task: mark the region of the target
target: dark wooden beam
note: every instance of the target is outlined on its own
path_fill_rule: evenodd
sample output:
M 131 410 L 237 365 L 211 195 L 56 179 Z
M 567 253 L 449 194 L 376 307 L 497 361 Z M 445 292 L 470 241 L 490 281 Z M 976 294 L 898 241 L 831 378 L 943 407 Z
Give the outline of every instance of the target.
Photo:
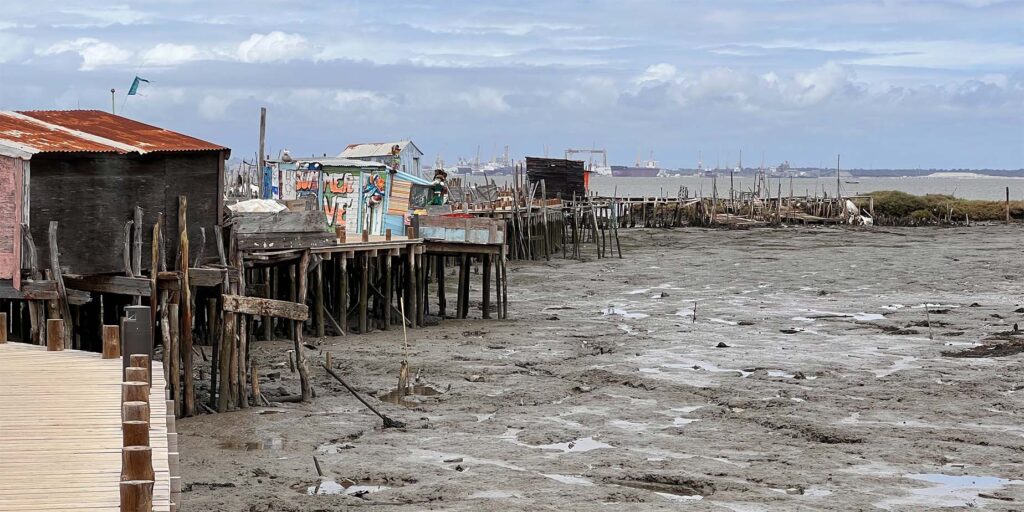
M 92 276 L 68 275 L 63 275 L 66 288 L 101 293 L 107 293 L 134 296 L 142 296 L 149 297 L 152 293 L 152 283 L 148 278 L 140 277 L 111 276 L 107 275 Z

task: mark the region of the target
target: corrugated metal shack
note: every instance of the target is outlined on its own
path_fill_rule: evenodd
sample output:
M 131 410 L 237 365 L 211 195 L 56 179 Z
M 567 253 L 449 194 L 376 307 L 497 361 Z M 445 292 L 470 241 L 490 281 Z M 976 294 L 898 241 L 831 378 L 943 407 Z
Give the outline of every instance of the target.
M 220 224 L 223 168 L 230 151 L 226 147 L 96 110 L 0 112 L 0 202 L 1 214 L 15 205 L 21 215 L 0 215 L 0 279 L 16 279 L 10 263 L 19 259 L 22 235 L 16 225 L 27 224 L 39 250 L 38 261 L 48 262 L 48 227 L 51 220 L 60 223 L 57 235 L 61 266 L 66 272 L 80 275 L 124 273 L 123 244 L 125 223 L 133 218 L 136 205 L 144 210 L 143 226 L 152 226 L 161 212 L 167 213 L 164 226 L 170 233 L 177 233 L 178 196 L 186 196 L 190 204 L 190 254 L 194 257 L 204 250 L 199 243 L 201 226 L 211 227 Z M 212 237 L 208 237 L 205 255 L 216 255 Z M 143 258 L 142 268 L 149 268 L 149 258 Z
M 360 143 L 348 145 L 337 157 L 380 162 L 399 171 L 417 176 L 421 176 L 421 161 L 423 153 L 411 140 L 401 140 L 403 141 L 376 143 Z M 396 168 L 393 163 L 394 157 L 393 150 L 394 146 L 398 146 L 398 165 Z
M 582 197 L 587 194 L 588 186 L 588 174 L 585 170 L 583 161 L 532 157 L 526 157 L 527 176 L 530 183 L 535 184 L 544 181 L 545 185 L 546 198 L 554 198 L 571 199 L 575 196 Z

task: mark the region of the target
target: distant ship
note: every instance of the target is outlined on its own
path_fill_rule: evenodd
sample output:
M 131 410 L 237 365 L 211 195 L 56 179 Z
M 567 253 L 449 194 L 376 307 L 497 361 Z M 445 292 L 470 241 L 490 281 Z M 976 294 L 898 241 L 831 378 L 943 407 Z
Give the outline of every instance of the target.
M 611 175 L 614 177 L 658 177 L 662 169 L 655 167 L 622 166 L 612 165 L 611 168 Z
M 657 177 L 664 174 L 657 161 L 652 158 L 644 161 L 637 160 L 635 166 L 611 166 L 611 174 L 615 177 Z

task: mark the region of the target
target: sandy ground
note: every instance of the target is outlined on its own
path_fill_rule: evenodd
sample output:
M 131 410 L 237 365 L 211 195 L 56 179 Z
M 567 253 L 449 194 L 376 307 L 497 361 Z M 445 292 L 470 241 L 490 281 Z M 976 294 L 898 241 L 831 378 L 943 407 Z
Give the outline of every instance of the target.
M 947 357 L 942 353 L 966 350 L 993 336 L 1013 345 L 1013 323 L 1024 323 L 1020 228 L 992 227 L 885 229 L 636 230 L 623 232 L 625 259 L 511 263 L 510 320 L 446 320 L 438 326 L 410 331 L 412 371 L 441 394 L 411 397 L 405 406 L 368 399 L 407 428 L 388 429 L 320 368 L 313 368 L 317 401 L 180 420 L 184 510 L 271 511 L 361 509 L 446 510 L 923 510 L 943 507 L 1024 510 L 1024 354 L 970 358 Z M 400 330 L 322 340 L 321 351 L 332 351 L 336 370 L 360 391 L 378 397 L 395 388 L 402 351 Z M 297 393 L 297 377 L 286 368 L 288 342 L 257 342 L 254 351 L 266 377 L 262 387 L 270 395 Z M 326 475 L 317 478 L 314 455 Z

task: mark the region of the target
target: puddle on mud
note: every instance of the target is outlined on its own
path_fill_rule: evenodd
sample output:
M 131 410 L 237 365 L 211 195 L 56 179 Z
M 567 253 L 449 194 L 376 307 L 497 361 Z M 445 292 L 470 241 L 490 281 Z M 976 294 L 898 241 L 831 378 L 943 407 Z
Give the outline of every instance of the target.
M 974 506 L 978 498 L 985 499 L 979 493 L 997 491 L 1009 485 L 1024 485 L 1024 481 L 1004 479 L 997 477 L 987 476 L 932 474 L 905 474 L 905 478 L 930 483 L 930 487 L 911 489 L 911 496 L 887 500 L 883 505 L 896 504 L 916 504 L 932 506 L 953 507 Z
M 532 447 L 550 450 L 558 450 L 564 453 L 573 452 L 583 452 L 603 448 L 612 448 L 612 445 L 600 442 L 595 440 L 591 437 L 587 437 L 563 443 L 555 443 L 543 445 L 532 446 Z
M 681 427 L 700 420 L 699 419 L 689 418 L 677 417 L 673 419 L 673 427 Z
M 556 474 L 542 474 L 541 475 L 559 482 L 573 485 L 590 486 L 594 486 L 593 482 L 583 477 L 579 476 Z
M 218 448 L 229 450 L 254 451 L 267 450 L 279 450 L 283 448 L 283 441 L 281 438 L 273 437 L 262 440 L 250 441 L 235 439 L 230 439 L 222 441 L 217 444 Z
M 739 325 L 738 322 L 728 320 L 719 318 L 711 318 L 709 321 L 711 322 L 724 324 L 727 325 L 735 326 Z
M 356 496 L 390 489 L 390 487 L 367 481 L 359 482 L 347 480 L 343 480 L 340 482 L 332 480 L 324 480 L 317 484 L 307 488 L 307 495 L 332 495 L 343 494 Z
M 563 453 L 576 452 L 585 452 L 597 449 L 606 448 L 613 448 L 612 445 L 595 440 L 591 437 L 582 438 L 562 443 L 556 443 L 541 445 L 531 445 L 518 440 L 518 435 L 521 429 L 509 429 L 498 438 L 510 442 L 516 445 L 535 449 L 556 450 Z
M 703 496 L 699 495 L 680 495 L 668 493 L 660 492 L 655 492 L 655 494 L 670 500 L 673 501 L 698 501 L 703 499 Z
M 377 397 L 380 401 L 405 406 L 413 406 L 418 404 L 407 401 L 405 397 L 416 396 L 434 396 L 441 395 L 442 392 L 430 386 L 421 384 L 417 384 L 410 387 L 404 395 L 400 394 L 400 390 L 396 389 L 386 394 Z

